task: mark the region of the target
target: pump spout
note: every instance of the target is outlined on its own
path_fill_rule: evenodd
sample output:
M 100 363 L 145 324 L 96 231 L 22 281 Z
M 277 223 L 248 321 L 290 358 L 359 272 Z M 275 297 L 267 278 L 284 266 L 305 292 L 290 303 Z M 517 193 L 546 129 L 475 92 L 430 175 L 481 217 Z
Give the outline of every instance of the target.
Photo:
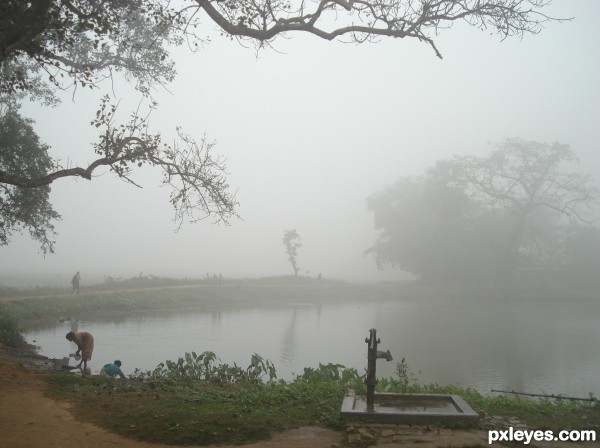
M 378 358 L 386 359 L 388 362 L 393 360 L 392 356 L 389 350 L 385 351 L 377 351 L 376 356 Z

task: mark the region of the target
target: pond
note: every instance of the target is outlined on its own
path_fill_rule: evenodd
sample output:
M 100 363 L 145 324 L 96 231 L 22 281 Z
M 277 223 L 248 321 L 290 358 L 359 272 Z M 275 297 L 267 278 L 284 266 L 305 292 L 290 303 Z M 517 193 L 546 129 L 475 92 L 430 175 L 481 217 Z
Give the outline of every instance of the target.
M 380 349 L 391 351 L 394 361 L 377 360 L 377 377 L 395 376 L 396 363 L 404 357 L 414 375 L 422 383 L 454 384 L 473 387 L 483 393 L 498 389 L 587 397 L 589 393 L 600 396 L 599 372 L 600 368 L 600 305 L 595 302 L 547 302 L 536 300 L 507 303 L 427 300 L 423 299 L 342 303 L 337 302 L 313 304 L 305 303 L 247 304 L 243 308 L 227 306 L 132 316 L 123 316 L 118 319 L 81 321 L 78 330 L 91 332 L 96 340 L 93 360 L 88 364 L 96 374 L 106 362 L 121 359 L 126 375 L 135 369 L 150 370 L 167 359 L 175 360 L 186 352 L 214 351 L 221 361 L 247 367 L 251 356 L 255 352 L 274 363 L 279 378 L 291 379 L 306 367 L 317 367 L 319 363 L 336 363 L 355 368 L 362 374 L 366 368 L 367 346 L 364 341 L 370 328 L 376 328 L 381 339 Z M 27 340 L 41 347 L 41 354 L 59 358 L 75 351 L 75 345 L 64 338 L 70 327 L 69 322 L 57 322 L 54 326 L 30 330 L 26 334 Z

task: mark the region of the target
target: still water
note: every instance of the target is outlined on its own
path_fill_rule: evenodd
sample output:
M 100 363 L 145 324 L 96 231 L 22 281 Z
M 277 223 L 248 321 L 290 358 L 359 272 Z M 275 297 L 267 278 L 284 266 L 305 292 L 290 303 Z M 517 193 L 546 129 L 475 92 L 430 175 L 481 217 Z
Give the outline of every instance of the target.
M 600 304 L 596 302 L 573 302 L 563 303 L 536 301 L 506 303 L 421 300 L 311 304 L 303 303 L 279 303 L 271 305 L 249 305 L 244 308 L 226 306 L 139 316 L 125 316 L 119 319 L 79 321 L 79 331 L 88 331 L 95 336 L 94 356 L 88 365 L 96 374 L 106 362 L 121 359 L 126 375 L 135 369 L 150 370 L 167 359 L 175 360 L 186 352 L 214 351 L 222 362 L 233 363 L 245 368 L 254 352 L 274 363 L 279 378 L 291 379 L 306 367 L 317 367 L 319 363 L 336 363 L 355 368 L 362 373 L 366 367 L 367 346 L 364 341 L 370 328 L 376 328 L 381 339 L 380 350 L 390 350 L 395 361 L 378 360 L 377 377 L 394 376 L 396 363 L 404 357 L 415 376 L 422 383 L 456 384 L 473 387 L 484 394 L 496 389 L 577 396 L 600 395 Z M 26 334 L 28 341 L 40 346 L 43 355 L 59 358 L 75 351 L 75 345 L 64 338 L 71 324 L 57 322 L 55 326 L 31 330 Z

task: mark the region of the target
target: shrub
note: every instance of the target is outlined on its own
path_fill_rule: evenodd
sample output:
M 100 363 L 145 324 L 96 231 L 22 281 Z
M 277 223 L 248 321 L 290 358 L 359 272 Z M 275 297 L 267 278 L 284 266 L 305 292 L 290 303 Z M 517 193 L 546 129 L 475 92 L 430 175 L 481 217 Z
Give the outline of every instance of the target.
M 4 307 L 0 307 L 0 342 L 9 347 L 16 347 L 24 345 L 25 341 L 19 329 L 17 319 L 9 310 Z

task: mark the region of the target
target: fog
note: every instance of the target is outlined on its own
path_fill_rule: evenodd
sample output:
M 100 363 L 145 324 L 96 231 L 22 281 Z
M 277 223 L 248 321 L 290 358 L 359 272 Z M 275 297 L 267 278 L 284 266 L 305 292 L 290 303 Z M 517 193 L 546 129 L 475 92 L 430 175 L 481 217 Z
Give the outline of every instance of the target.
M 204 277 L 207 273 L 233 277 L 255 277 L 293 274 L 281 239 L 285 229 L 296 229 L 303 242 L 298 254 L 299 274 L 359 282 L 405 278 L 400 270 L 378 270 L 372 258 L 363 255 L 377 237 L 365 199 L 403 176 L 420 174 L 436 161 L 457 154 L 485 155 L 491 143 L 510 137 L 569 144 L 581 159 L 581 170 L 597 177 L 600 166 L 599 91 L 600 1 L 572 0 L 551 5 L 548 15 L 575 18 L 571 22 L 549 23 L 539 35 L 504 40 L 461 25 L 442 32 L 436 43 L 445 58 L 440 61 L 426 44 L 396 39 L 358 46 L 298 35 L 276 41 L 275 49 L 257 52 L 219 35 L 207 18 L 204 23 L 213 40 L 195 55 L 183 48 L 174 51 L 178 76 L 170 86 L 153 94 L 160 106 L 151 116 L 152 129 L 171 137 L 177 124 L 198 139 L 204 135 L 217 142 L 214 151 L 226 157 L 231 188 L 237 192 L 240 220 L 233 219 L 229 226 L 212 224 L 211 218 L 176 230 L 166 188 L 160 188 L 160 172 L 141 168 L 132 177 L 143 189 L 121 181 L 107 170 L 97 171 L 92 181 L 61 179 L 52 184 L 51 200 L 62 219 L 56 226 L 56 253 L 43 256 L 28 235 L 16 236 L 0 252 L 1 282 L 9 285 L 42 284 L 68 284 L 73 273 L 81 270 L 82 284 L 101 281 L 106 276 L 130 278 L 140 273 L 176 277 Z M 67 93 L 57 109 L 26 105 L 24 114 L 37 120 L 36 131 L 52 148 L 51 154 L 65 163 L 85 165 L 94 159 L 95 129 L 90 124 L 103 91 Z M 104 88 L 120 100 L 119 110 L 125 118 L 141 99 L 123 80 Z

